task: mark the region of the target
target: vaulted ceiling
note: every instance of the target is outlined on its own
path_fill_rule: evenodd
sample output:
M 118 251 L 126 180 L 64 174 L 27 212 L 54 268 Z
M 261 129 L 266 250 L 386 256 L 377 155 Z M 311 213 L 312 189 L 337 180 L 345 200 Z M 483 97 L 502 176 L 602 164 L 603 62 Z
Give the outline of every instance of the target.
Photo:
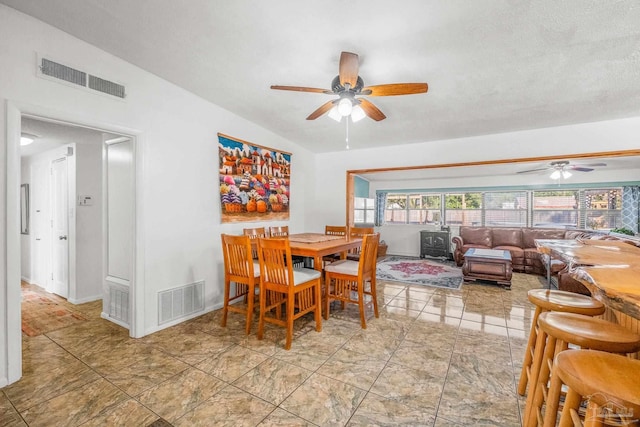
M 304 118 L 332 96 L 323 94 L 270 90 L 272 84 L 328 88 L 336 74 L 341 50 L 360 54 L 360 75 L 367 85 L 406 82 L 428 82 L 428 94 L 368 98 L 388 116 L 379 123 L 367 118 L 350 126 L 351 149 L 437 140 L 636 116 L 640 115 L 640 5 L 637 1 L 567 0 L 508 1 L 498 0 L 404 0 L 400 3 L 386 0 L 261 1 L 251 0 L 178 2 L 173 0 L 0 0 L 0 2 L 48 23 L 167 80 L 317 153 L 344 150 L 345 125 L 324 116 L 310 122 Z

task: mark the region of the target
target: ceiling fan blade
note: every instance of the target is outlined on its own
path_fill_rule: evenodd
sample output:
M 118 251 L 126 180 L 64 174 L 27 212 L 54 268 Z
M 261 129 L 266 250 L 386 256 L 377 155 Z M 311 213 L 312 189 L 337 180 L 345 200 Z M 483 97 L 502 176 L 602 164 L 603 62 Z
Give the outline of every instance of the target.
M 365 99 L 359 99 L 361 108 L 363 109 L 367 116 L 371 118 L 376 121 L 384 120 L 386 117 L 374 104 Z
M 426 93 L 428 90 L 428 83 L 396 83 L 394 84 L 388 84 L 369 86 L 362 89 L 361 95 L 380 96 L 389 96 L 413 94 Z
M 591 163 L 589 164 L 578 164 L 574 165 L 576 166 L 583 167 L 581 166 L 588 167 L 604 167 L 608 165 L 605 163 Z
M 544 167 L 546 168 L 540 168 L 515 172 L 518 174 L 523 174 L 528 173 L 539 172 L 549 170 L 554 168 Z
M 314 120 L 327 112 L 332 108 L 335 101 L 332 100 L 327 102 L 321 106 L 312 113 L 305 119 L 309 120 Z
M 302 87 L 294 86 L 287 86 L 274 85 L 270 86 L 271 89 L 280 90 L 297 91 L 301 92 L 324 93 L 329 94 L 333 94 L 333 91 L 317 88 Z
M 590 168 L 575 166 L 576 165 L 567 167 L 567 169 L 583 172 L 589 172 L 595 170 L 592 168 Z
M 359 70 L 358 55 L 353 53 L 347 52 L 342 52 L 340 57 L 339 72 L 340 84 L 345 87 L 348 83 L 352 89 L 356 86 L 358 75 Z

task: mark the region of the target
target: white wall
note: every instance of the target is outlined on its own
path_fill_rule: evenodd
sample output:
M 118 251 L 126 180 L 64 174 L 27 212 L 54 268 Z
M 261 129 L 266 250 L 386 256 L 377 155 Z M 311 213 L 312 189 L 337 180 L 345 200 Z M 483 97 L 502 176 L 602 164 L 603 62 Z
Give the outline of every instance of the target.
M 101 299 L 102 293 L 102 147 L 100 135 L 96 133 L 96 140 L 76 144 L 76 196 L 92 196 L 92 205 L 84 206 L 79 206 L 76 199 L 76 287 L 75 298 L 69 300 L 73 303 L 78 303 Z
M 329 223 L 343 223 L 345 216 L 345 176 L 347 170 L 351 170 L 430 165 L 545 156 L 559 156 L 579 153 L 639 149 L 640 117 L 499 134 L 364 150 L 358 150 L 319 154 L 315 159 L 317 171 L 321 171 L 316 183 L 315 197 L 308 209 L 308 227 L 319 229 Z M 369 190 L 397 188 L 400 184 L 403 189 L 446 188 L 457 187 L 518 185 L 528 183 L 531 177 L 516 177 L 474 178 L 471 182 L 467 179 L 436 180 L 426 183 L 422 181 L 371 183 Z M 415 255 L 419 253 L 419 231 L 426 227 L 418 225 L 390 225 L 376 228 L 389 246 L 388 252 L 394 254 Z M 595 182 L 638 181 L 638 174 L 636 169 L 614 173 L 606 172 L 592 172 L 582 177 L 571 178 L 573 182 Z
M 250 224 L 220 224 L 220 205 L 218 195 L 217 132 L 292 153 L 291 219 L 288 224 L 293 232 L 305 230 L 307 194 L 314 194 L 314 166 L 312 153 L 194 95 L 32 18 L 0 4 L 0 56 L 3 64 L 0 68 L 0 140 L 3 146 L 7 143 L 5 101 L 25 112 L 78 122 L 139 137 L 139 161 L 137 165 L 139 178 L 138 209 L 138 262 L 143 265 L 137 276 L 144 297 L 142 319 L 139 334 L 146 334 L 158 330 L 157 295 L 159 291 L 204 279 L 207 309 L 220 306 L 222 299 L 222 259 L 220 245 L 220 233 L 237 233 Z M 126 85 L 128 96 L 124 102 L 36 77 L 36 51 L 59 61 Z M 18 281 L 7 283 L 10 271 L 1 263 L 0 296 L 10 286 L 19 286 Z M 9 346 L 5 326 L 0 319 L 0 341 L 4 347 Z M 7 376 L 7 362 L 0 356 L 0 384 Z M 15 209 L 2 198 L 0 222 L 6 226 L 5 208 Z M 6 165 L 5 150 L 0 150 L 0 163 Z M 9 324 L 12 331 L 19 332 L 20 324 Z M 0 177 L 0 183 L 6 190 L 6 181 Z M 21 344 L 12 342 L 12 351 Z M 7 302 L 0 299 L 0 305 L 6 307 Z M 4 235 L 0 247 L 5 247 Z M 7 257 L 0 248 L 0 256 Z M 12 156 L 9 161 L 20 161 Z

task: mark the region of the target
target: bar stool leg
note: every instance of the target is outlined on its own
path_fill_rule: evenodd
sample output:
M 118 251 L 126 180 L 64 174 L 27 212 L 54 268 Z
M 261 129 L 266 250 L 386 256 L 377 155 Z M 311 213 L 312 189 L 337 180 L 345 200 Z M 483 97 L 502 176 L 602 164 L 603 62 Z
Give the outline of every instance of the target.
M 529 386 L 529 393 L 527 396 L 525 426 L 538 426 L 538 412 L 542 406 L 544 399 L 543 389 L 547 388 L 547 380 L 549 377 L 549 365 L 548 360 L 553 358 L 555 351 L 557 339 L 551 335 L 547 335 L 544 331 L 539 331 L 538 336 L 544 335 L 547 339 L 546 343 L 536 343 L 536 355 L 538 352 L 537 345 L 542 345 L 540 357 L 532 362 L 538 367 L 534 381 Z
M 583 427 L 600 427 L 604 426 L 604 418 L 602 417 L 601 408 L 592 401 L 588 402 Z
M 523 419 L 524 425 L 526 427 L 534 425 L 535 415 L 532 416 L 532 410 L 538 388 L 537 386 L 538 380 L 543 363 L 544 354 L 546 349 L 551 345 L 551 340 L 556 341 L 553 337 L 548 336 L 544 331 L 539 329 L 537 335 L 537 339 L 535 345 L 535 351 L 531 365 L 529 379 L 528 378 L 529 386 L 525 408 L 525 415 Z
M 524 396 L 526 392 L 528 377 L 527 371 L 530 367 L 532 363 L 533 357 L 533 350 L 536 343 L 537 337 L 537 320 L 542 310 L 540 306 L 536 306 L 535 312 L 533 318 L 529 337 L 524 359 L 517 390 L 519 395 Z
M 561 393 L 562 382 L 556 372 L 557 368 L 554 366 L 552 369 L 552 377 L 549 391 L 548 396 L 548 402 L 547 402 L 544 414 L 544 420 L 543 427 L 555 427 L 557 418 L 557 414 L 559 406 L 559 397 Z
M 571 413 L 572 409 L 577 412 L 581 402 L 581 396 L 573 390 L 569 389 L 565 398 L 565 401 L 560 420 L 559 427 L 573 427 L 573 423 Z

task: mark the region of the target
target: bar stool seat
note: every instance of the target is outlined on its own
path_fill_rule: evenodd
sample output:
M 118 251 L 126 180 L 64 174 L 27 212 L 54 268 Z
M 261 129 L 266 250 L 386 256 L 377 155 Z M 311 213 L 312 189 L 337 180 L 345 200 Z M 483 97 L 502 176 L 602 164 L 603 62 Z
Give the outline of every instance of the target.
M 527 347 L 518 385 L 518 394 L 524 397 L 531 372 L 531 366 L 533 359 L 537 337 L 537 324 L 539 315 L 543 312 L 550 311 L 567 312 L 580 314 L 588 316 L 597 316 L 605 312 L 605 307 L 603 303 L 587 296 L 570 292 L 556 290 L 538 289 L 528 291 L 528 300 L 536 307 L 531 326 Z
M 545 312 L 538 317 L 538 338 L 536 344 L 536 350 L 532 364 L 530 381 L 532 385 L 527 400 L 524 419 L 526 427 L 542 424 L 541 407 L 546 402 L 545 414 L 556 423 L 553 414 L 557 413 L 560 399 L 560 390 L 548 390 L 547 388 L 553 363 L 554 356 L 568 349 L 569 343 L 583 348 L 621 354 L 634 353 L 640 350 L 640 336 L 621 326 L 605 320 L 579 314 L 562 312 Z
M 560 420 L 560 426 L 581 426 L 578 414 L 578 409 L 583 399 L 588 400 L 584 426 L 601 426 L 605 418 L 613 416 L 619 425 L 637 425 L 640 419 L 640 361 L 609 353 L 592 350 L 569 350 L 558 354 L 555 359 L 551 384 L 551 391 L 559 391 L 563 383 L 567 386 L 568 390 Z M 545 415 L 544 426 L 555 426 L 555 417 Z

